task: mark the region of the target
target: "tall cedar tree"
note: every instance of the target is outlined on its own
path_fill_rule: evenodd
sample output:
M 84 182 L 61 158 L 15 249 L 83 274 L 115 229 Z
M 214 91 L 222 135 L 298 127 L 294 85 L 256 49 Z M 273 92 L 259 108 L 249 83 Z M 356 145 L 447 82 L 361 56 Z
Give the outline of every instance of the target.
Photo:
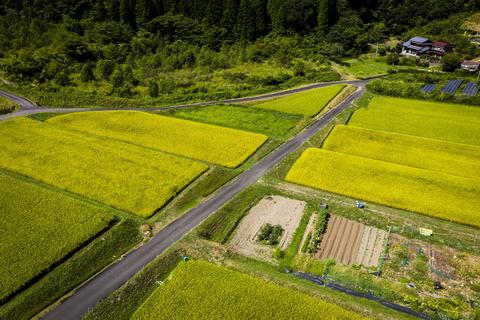
M 318 32 L 320 36 L 324 36 L 328 33 L 329 23 L 329 0 L 318 0 L 318 13 L 317 24 Z

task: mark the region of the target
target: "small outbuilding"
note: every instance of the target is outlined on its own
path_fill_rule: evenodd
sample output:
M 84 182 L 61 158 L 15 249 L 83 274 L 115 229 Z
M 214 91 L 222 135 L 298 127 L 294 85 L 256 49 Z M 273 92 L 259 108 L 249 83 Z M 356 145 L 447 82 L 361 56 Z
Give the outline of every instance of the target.
M 461 69 L 471 72 L 475 72 L 479 71 L 480 67 L 480 62 L 471 60 L 464 60 L 461 65 Z

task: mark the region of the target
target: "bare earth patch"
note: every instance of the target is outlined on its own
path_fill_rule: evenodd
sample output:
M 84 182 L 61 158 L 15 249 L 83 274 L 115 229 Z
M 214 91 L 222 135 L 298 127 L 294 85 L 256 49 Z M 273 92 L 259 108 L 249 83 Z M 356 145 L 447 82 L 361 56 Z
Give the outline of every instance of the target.
M 305 208 L 306 202 L 295 200 L 278 196 L 269 196 L 262 199 L 256 206 L 251 209 L 249 213 L 241 222 L 233 238 L 230 243 L 230 247 L 234 250 L 246 256 L 270 259 L 272 255 L 272 246 L 263 245 L 257 242 L 257 236 L 262 226 L 268 223 L 272 225 L 281 225 L 284 230 L 278 246 L 283 250 L 288 246 L 297 227 L 298 227 Z
M 319 249 L 316 256 L 321 259 L 326 259 L 331 258 L 339 262 L 347 265 L 354 264 L 360 264 L 369 267 L 373 267 L 378 266 L 383 248 L 388 234 L 385 231 L 356 222 L 333 214 L 328 221 L 326 232 L 321 241 Z

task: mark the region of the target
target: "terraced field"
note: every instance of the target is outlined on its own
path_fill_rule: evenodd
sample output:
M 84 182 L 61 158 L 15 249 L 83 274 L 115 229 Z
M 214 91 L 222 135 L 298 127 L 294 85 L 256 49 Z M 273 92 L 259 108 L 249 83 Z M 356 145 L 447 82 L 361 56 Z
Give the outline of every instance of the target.
M 0 167 L 8 169 L 83 196 L 144 217 L 148 217 L 208 168 L 204 164 L 156 151 L 112 140 L 71 132 L 37 121 L 24 118 L 16 119 L 0 123 L 0 147 L 2 151 L 0 158 Z
M 253 107 L 278 111 L 293 114 L 304 115 L 302 116 L 312 117 L 316 115 L 324 109 L 330 101 L 338 95 L 345 87 L 345 85 L 334 85 L 326 87 L 311 90 L 268 101 L 253 105 Z
M 454 143 L 439 140 L 367 129 L 350 126 L 339 125 L 335 127 L 324 143 L 322 148 L 327 150 L 373 159 L 424 169 L 441 172 L 468 178 L 480 178 L 480 147 L 478 146 Z
M 142 112 L 126 111 L 105 112 L 74 113 L 56 117 L 46 120 L 50 124 L 63 128 L 113 139 L 198 160 L 233 168 L 239 166 L 259 148 L 267 139 L 265 135 L 216 126 Z
M 4 174 L 0 172 L 0 212 L 1 216 L 0 225 L 2 236 L 0 243 L 0 301 L 15 292 L 31 280 L 105 228 L 107 227 L 113 216 L 104 210 L 90 205 L 57 192 L 51 191 Z
M 328 151 L 323 149 L 310 148 L 298 159 L 286 176 L 287 181 L 344 195 L 362 199 L 398 208 L 421 213 L 440 218 L 470 225 L 480 227 L 480 185 L 477 180 L 465 178 L 437 172 L 400 165 L 392 163 Z
M 339 307 L 291 289 L 280 287 L 274 284 L 231 270 L 203 261 L 190 261 L 178 265 L 164 285 L 155 290 L 152 294 L 133 316 L 132 320 L 163 319 L 293 319 L 346 319 L 350 320 L 363 319 L 362 317 Z

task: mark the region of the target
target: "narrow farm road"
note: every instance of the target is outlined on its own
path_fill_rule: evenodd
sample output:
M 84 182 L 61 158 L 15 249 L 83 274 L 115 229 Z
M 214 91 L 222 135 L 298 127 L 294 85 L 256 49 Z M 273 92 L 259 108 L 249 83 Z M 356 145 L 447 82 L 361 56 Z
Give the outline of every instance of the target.
M 43 318 L 48 320 L 59 319 L 79 319 L 92 307 L 126 282 L 155 258 L 197 226 L 205 219 L 216 211 L 243 190 L 253 184 L 269 170 L 287 156 L 296 150 L 316 133 L 328 124 L 331 120 L 348 107 L 356 99 L 363 95 L 366 82 L 354 82 L 358 87 L 357 91 L 347 98 L 292 139 L 282 145 L 247 171 L 241 174 L 231 182 L 221 188 L 215 195 L 191 210 L 167 226 L 152 238 L 149 242 L 127 254 L 124 258 L 111 265 L 82 286 L 70 297 Z
M 317 88 L 325 87 L 334 84 L 347 84 L 359 86 L 363 86 L 369 81 L 365 80 L 344 80 L 342 81 L 317 83 L 282 91 L 255 96 L 251 97 L 231 99 L 216 101 L 195 103 L 154 108 L 59 108 L 41 107 L 36 105 L 29 101 L 14 94 L 0 90 L 0 95 L 17 103 L 21 107 L 18 111 L 0 116 L 0 120 L 7 120 L 12 118 L 44 113 L 65 113 L 80 112 L 103 111 L 125 110 L 140 111 L 161 111 L 175 108 L 177 109 L 211 105 L 221 103 L 240 103 L 251 102 L 274 98 L 301 92 Z
M 14 102 L 15 103 L 19 105 L 21 111 L 37 109 L 38 108 L 36 105 L 29 101 L 23 98 L 7 92 L 1 91 L 0 92 L 0 97 L 3 97 Z

